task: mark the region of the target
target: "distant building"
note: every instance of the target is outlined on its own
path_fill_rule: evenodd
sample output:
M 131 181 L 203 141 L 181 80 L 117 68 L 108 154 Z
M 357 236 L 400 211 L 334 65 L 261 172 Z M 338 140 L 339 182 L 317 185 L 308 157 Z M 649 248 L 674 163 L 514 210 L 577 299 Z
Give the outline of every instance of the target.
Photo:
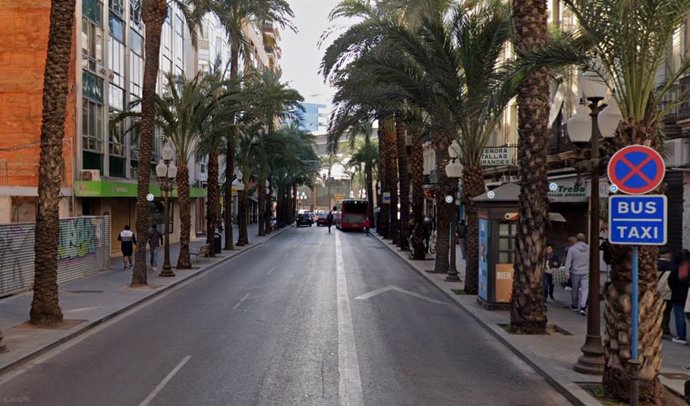
M 302 103 L 302 107 L 305 109 L 299 122 L 299 127 L 312 133 L 326 133 L 328 125 L 327 120 L 327 106 L 322 104 L 310 103 Z

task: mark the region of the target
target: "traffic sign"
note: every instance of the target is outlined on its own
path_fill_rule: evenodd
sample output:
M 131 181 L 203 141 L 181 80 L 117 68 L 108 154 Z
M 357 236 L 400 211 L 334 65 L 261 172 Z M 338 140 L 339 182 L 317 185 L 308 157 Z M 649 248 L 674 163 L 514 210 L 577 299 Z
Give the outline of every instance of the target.
M 390 192 L 383 192 L 382 195 L 382 203 L 385 204 L 389 204 L 391 201 L 391 196 Z
M 654 149 L 643 145 L 632 145 L 623 148 L 616 152 L 609 161 L 608 168 L 608 176 L 611 184 L 616 186 L 617 190 L 627 194 L 644 194 L 654 190 L 659 186 L 663 179 L 665 174 L 665 165 L 663 157 Z
M 617 195 L 609 197 L 609 239 L 611 243 L 625 245 L 665 245 L 667 238 L 667 197 L 662 195 L 627 196 Z

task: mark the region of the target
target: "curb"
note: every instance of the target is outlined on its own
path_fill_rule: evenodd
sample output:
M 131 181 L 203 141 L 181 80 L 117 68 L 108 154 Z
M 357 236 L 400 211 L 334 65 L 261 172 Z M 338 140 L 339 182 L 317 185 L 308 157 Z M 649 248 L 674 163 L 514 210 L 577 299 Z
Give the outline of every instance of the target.
M 494 326 L 484 321 L 472 311 L 472 309 L 466 307 L 455 295 L 448 292 L 426 273 L 419 270 L 405 256 L 405 252 L 397 250 L 397 246 L 388 244 L 381 236 L 374 235 L 377 241 L 406 263 L 407 266 L 417 273 L 422 275 L 429 283 L 451 298 L 458 306 L 481 326 L 512 352 L 544 378 L 546 382 L 573 404 L 579 406 L 601 406 L 602 404 L 577 384 L 564 377 L 558 372 L 546 367 L 541 366 L 538 362 L 534 361 L 535 355 L 530 351 L 522 350 L 509 341 L 504 330 L 498 326 Z
M 90 322 L 73 332 L 7 365 L 0 368 L 0 376 L 19 366 L 28 362 L 58 347 L 63 344 L 124 313 L 137 307 L 141 306 L 176 287 L 193 280 L 199 276 L 217 268 L 221 265 L 250 251 L 293 227 L 291 225 L 273 232 L 267 239 L 253 244 L 240 250 L 234 249 L 236 253 L 206 267 L 200 269 L 195 273 L 190 275 L 183 279 L 180 279 L 126 306 L 96 320 Z

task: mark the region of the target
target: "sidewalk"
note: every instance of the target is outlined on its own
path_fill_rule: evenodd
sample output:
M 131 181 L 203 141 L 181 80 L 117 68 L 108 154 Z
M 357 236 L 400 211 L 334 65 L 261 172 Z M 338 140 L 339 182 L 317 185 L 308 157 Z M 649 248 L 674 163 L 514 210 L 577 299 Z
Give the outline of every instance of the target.
M 147 301 L 188 280 L 218 266 L 228 260 L 251 250 L 288 229 L 288 226 L 265 237 L 257 237 L 257 225 L 250 225 L 249 230 L 250 245 L 236 248 L 232 251 L 223 251 L 214 258 L 192 258 L 193 270 L 173 270 L 177 277 L 169 278 L 158 277 L 158 272 L 148 271 L 148 287 L 130 289 L 131 269 L 124 271 L 121 257 L 111 258 L 111 270 L 59 285 L 59 302 L 66 321 L 73 321 L 55 329 L 39 329 L 26 324 L 33 293 L 28 292 L 8 297 L 0 300 L 0 329 L 5 336 L 2 341 L 9 351 L 0 355 L 0 374 L 45 352 L 132 308 Z M 179 251 L 179 244 L 171 245 L 171 263 L 174 269 Z M 205 244 L 205 237 L 193 239 L 190 245 L 191 249 Z M 162 249 L 159 253 L 159 267 L 163 262 Z M 238 234 L 234 231 L 235 239 Z
M 510 315 L 508 311 L 488 311 L 478 304 L 474 295 L 460 295 L 453 293 L 450 289 L 464 289 L 463 282 L 445 282 L 446 274 L 431 274 L 424 271 L 433 269 L 433 260 L 415 261 L 409 260 L 407 252 L 401 252 L 387 240 L 383 240 L 377 233 L 372 233 L 388 248 L 402 258 L 416 270 L 453 299 L 466 311 L 512 351 L 529 364 L 563 395 L 576 405 L 599 405 L 601 404 L 578 384 L 585 383 L 600 383 L 602 377 L 579 374 L 571 368 L 581 354 L 580 347 L 585 343 L 586 329 L 586 317 L 567 309 L 570 303 L 570 293 L 557 285 L 554 293 L 555 301 L 549 300 L 547 304 L 547 314 L 549 325 L 554 325 L 571 335 L 559 333 L 541 336 L 530 336 L 509 334 L 502 326 L 510 322 Z M 682 396 L 684 389 L 684 381 L 690 377 L 681 367 L 690 363 L 690 348 L 664 340 L 662 345 L 663 355 L 662 373 L 661 381 L 671 391 Z M 465 264 L 457 247 L 458 269 L 462 280 L 464 280 Z M 602 338 L 604 332 L 602 315 Z

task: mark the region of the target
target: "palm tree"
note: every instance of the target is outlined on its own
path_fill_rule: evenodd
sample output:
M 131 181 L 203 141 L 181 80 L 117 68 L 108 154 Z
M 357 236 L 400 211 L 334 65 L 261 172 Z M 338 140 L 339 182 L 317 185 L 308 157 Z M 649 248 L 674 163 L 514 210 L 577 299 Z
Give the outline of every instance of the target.
M 261 28 L 265 24 L 277 24 L 283 28 L 288 28 L 296 32 L 295 28 L 291 23 L 294 14 L 287 0 L 217 0 L 217 5 L 214 9 L 226 31 L 231 43 L 230 68 L 230 78 L 237 81 L 239 77 L 239 59 L 241 51 L 244 55 L 251 55 L 252 51 L 249 48 L 245 33 L 245 25 L 252 24 Z M 225 250 L 232 249 L 232 218 L 231 209 L 232 193 L 231 182 L 226 181 L 233 178 L 235 151 L 239 136 L 237 127 L 227 133 L 226 146 L 226 170 L 225 174 L 226 182 L 224 191 L 226 235 Z M 238 194 L 244 196 L 247 191 L 243 191 Z M 239 240 L 247 240 L 246 235 Z M 234 120 L 239 122 L 239 116 Z M 240 231 L 244 228 L 240 224 Z
M 669 112 L 663 104 L 668 94 L 676 88 L 678 79 L 690 69 L 689 61 L 667 63 L 668 51 L 675 34 L 685 21 L 690 4 L 690 0 L 644 0 L 633 2 L 609 2 L 601 0 L 565 0 L 565 4 L 577 18 L 580 27 L 577 31 L 562 33 L 552 44 L 525 56 L 525 64 L 530 67 L 576 65 L 599 76 L 609 88 L 622 113 L 623 119 L 618 128 L 614 142 L 618 146 L 633 144 L 643 144 L 661 150 L 663 146 L 660 125 Z M 631 299 L 631 279 L 630 248 L 626 246 L 612 246 L 611 283 L 606 292 L 605 327 L 605 365 L 603 385 L 608 394 L 621 401 L 628 402 L 630 394 L 628 389 L 632 371 L 626 366 L 630 359 Z M 658 250 L 654 247 L 640 247 L 639 260 L 639 304 L 640 314 L 646 315 L 639 328 L 639 350 L 641 365 L 639 375 L 640 398 L 643 402 L 660 403 L 662 388 L 659 378 L 661 362 L 661 324 L 653 321 L 660 320 L 663 303 L 656 289 L 657 278 L 656 259 Z M 666 72 L 666 81 L 658 85 L 657 74 L 661 68 Z
M 64 164 L 62 141 L 63 143 L 67 100 L 69 94 L 68 83 L 69 65 L 72 48 L 72 31 L 74 24 L 75 0 L 52 0 L 47 55 L 44 73 L 44 82 L 38 193 L 36 216 L 36 228 L 34 249 L 35 255 L 33 296 L 30 313 L 30 323 L 36 325 L 54 325 L 62 321 L 63 315 L 58 302 L 57 267 L 57 254 L 59 238 L 59 211 L 60 187 L 62 183 Z
M 136 233 L 143 237 L 149 231 L 149 204 L 146 198 L 149 192 L 150 168 L 155 129 L 156 101 L 156 87 L 159 70 L 159 58 L 162 27 L 167 15 L 169 2 L 165 0 L 145 0 L 141 2 L 142 20 L 145 26 L 145 51 L 146 57 L 144 65 L 143 84 L 141 103 L 141 117 L 139 141 L 139 163 L 137 172 Z M 202 17 L 212 9 L 213 1 L 199 0 L 173 0 L 169 3 L 174 4 L 182 13 L 192 35 L 192 41 L 196 43 L 196 28 L 200 26 Z M 146 244 L 137 244 L 135 252 L 135 262 L 132 273 L 131 287 L 147 285 L 146 252 Z

